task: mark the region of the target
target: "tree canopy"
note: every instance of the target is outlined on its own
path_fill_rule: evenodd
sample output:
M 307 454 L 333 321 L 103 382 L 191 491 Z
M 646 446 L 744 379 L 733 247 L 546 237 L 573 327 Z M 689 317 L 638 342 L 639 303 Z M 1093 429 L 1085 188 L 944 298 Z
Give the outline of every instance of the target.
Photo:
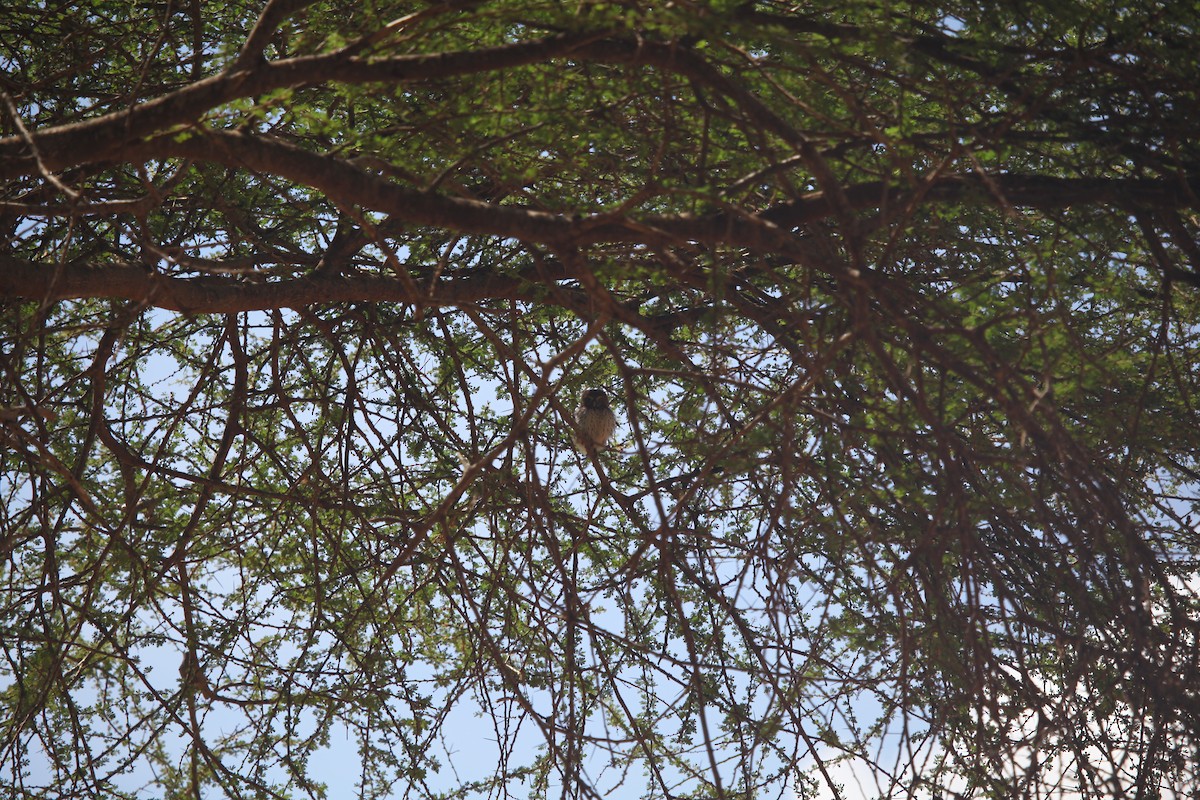
M 1200 540 L 1194 519 L 1200 472 L 1200 171 L 1197 8 L 1171 2 L 579 2 L 323 0 L 136 2 L 9 3 L 0 25 L 0 787 L 11 798 L 866 798 L 1186 797 L 1200 791 Z M 609 392 L 619 423 L 610 447 L 591 453 L 572 446 L 578 397 L 589 386 Z

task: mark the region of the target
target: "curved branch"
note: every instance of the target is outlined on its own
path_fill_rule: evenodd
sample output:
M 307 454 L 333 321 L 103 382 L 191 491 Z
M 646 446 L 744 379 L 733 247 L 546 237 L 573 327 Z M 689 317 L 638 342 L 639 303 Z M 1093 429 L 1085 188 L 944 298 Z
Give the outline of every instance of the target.
M 350 83 L 399 82 L 439 78 L 505 69 L 560 56 L 597 37 L 595 33 L 559 35 L 524 43 L 450 53 L 425 54 L 367 61 L 340 53 L 295 58 L 262 64 L 251 71 L 225 72 L 195 82 L 177 90 L 136 105 L 89 120 L 53 127 L 33 134 L 32 139 L 46 168 L 54 170 L 125 156 L 125 147 L 161 131 L 197 120 L 212 109 L 230 101 L 285 88 L 334 81 Z M 38 173 L 38 167 L 23 136 L 11 136 L 0 139 L 0 179 L 9 179 Z
M 163 135 L 129 149 L 126 155 L 137 158 L 182 158 L 214 162 L 263 174 L 277 176 L 321 191 L 337 204 L 349 207 L 358 206 L 388 213 L 413 224 L 457 230 L 464 233 L 505 236 L 529 241 L 564 242 L 574 238 L 575 226 L 567 216 L 514 206 L 496 206 L 485 202 L 418 191 L 366 171 L 346 160 L 313 153 L 279 139 L 251 136 L 239 132 L 205 131 L 186 135 Z
M 795 237 L 768 218 L 747 213 L 727 212 L 711 215 L 650 216 L 632 219 L 621 215 L 568 216 L 515 205 L 497 205 L 470 199 L 444 196 L 401 186 L 383 177 L 372 174 L 345 160 L 316 154 L 282 141 L 235 132 L 206 131 L 203 135 L 163 135 L 127 151 L 129 157 L 172 157 L 211 161 L 280 177 L 319 190 L 339 205 L 363 207 L 381 211 L 412 224 L 448 229 L 467 234 L 491 235 L 558 246 L 581 246 L 599 243 L 671 245 L 687 242 L 744 247 L 759 252 L 783 254 L 809 266 L 835 271 L 836 267 L 820 260 Z
M 236 59 L 230 66 L 229 71 L 234 72 L 250 68 L 258 60 L 273 34 L 284 20 L 316 2 L 318 0 L 271 0 L 261 13 L 253 29 L 241 49 Z

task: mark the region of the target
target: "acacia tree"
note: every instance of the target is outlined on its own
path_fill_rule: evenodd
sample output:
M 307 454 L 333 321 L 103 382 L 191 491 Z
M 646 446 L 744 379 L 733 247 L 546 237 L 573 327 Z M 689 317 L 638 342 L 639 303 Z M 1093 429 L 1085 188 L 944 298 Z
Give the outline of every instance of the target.
M 1196 485 L 1200 475 L 1197 358 L 1200 284 L 1195 9 L 1168 4 L 725 3 L 240 1 L 127 4 L 96 1 L 9 6 L 0 18 L 0 305 L 1 781 L 9 796 L 374 797 L 1190 797 L 1200 746 Z M 606 387 L 621 421 L 612 446 L 593 454 L 572 448 L 573 408 L 583 387 Z

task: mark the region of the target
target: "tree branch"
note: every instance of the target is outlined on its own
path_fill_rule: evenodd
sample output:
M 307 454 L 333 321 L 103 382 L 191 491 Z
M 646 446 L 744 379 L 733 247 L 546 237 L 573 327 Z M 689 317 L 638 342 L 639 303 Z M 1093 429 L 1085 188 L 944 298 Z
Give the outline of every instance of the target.
M 200 119 L 208 111 L 235 99 L 254 96 L 278 89 L 335 81 L 350 83 L 417 81 L 505 69 L 561 56 L 598 36 L 594 34 L 563 34 L 531 42 L 450 53 L 423 54 L 368 61 L 340 53 L 293 58 L 259 65 L 252 71 L 226 72 L 200 80 L 177 90 L 124 109 L 91 119 L 34 132 L 32 138 L 47 169 L 56 170 L 125 156 L 124 148 L 164 130 Z M 24 137 L 11 136 L 0 139 L 0 179 L 9 179 L 38 173 L 38 166 Z
M 139 266 L 73 264 L 53 267 L 0 254 L 0 297 L 51 301 L 79 298 L 125 299 L 183 313 L 227 313 L 280 308 L 301 308 L 318 304 L 350 302 L 399 302 L 445 306 L 496 298 L 532 299 L 535 293 L 528 282 L 519 277 L 490 275 L 440 281 L 426 291 L 408 281 L 362 276 L 312 276 L 282 282 L 256 283 L 213 277 L 180 278 L 167 276 Z
M 250 68 L 260 58 L 262 52 L 281 23 L 290 16 L 315 3 L 317 0 L 271 0 L 261 13 L 255 25 L 234 62 L 229 67 L 229 72 L 236 72 Z

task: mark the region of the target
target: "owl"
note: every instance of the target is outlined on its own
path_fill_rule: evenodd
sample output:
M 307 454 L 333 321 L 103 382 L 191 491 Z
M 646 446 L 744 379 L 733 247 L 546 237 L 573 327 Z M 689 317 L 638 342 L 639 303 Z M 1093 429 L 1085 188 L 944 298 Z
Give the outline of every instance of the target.
M 604 446 L 613 434 L 616 426 L 616 418 L 610 407 L 607 391 L 600 388 L 588 388 L 582 392 L 579 404 L 575 412 L 575 418 L 577 429 L 574 437 L 576 446 L 581 450 L 591 452 Z

